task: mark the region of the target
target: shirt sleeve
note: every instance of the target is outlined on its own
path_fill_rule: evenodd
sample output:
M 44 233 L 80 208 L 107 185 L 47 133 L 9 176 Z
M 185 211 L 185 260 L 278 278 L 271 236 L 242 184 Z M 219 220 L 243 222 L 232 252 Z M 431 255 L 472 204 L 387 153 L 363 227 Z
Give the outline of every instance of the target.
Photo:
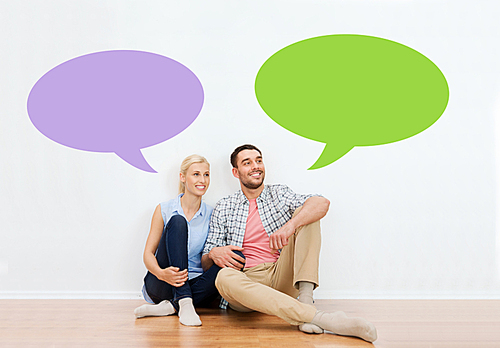
M 208 253 L 215 247 L 220 247 L 226 245 L 226 239 L 227 225 L 225 222 L 224 209 L 223 211 L 221 202 L 218 202 L 215 207 L 212 213 L 209 226 L 209 231 L 205 245 L 203 251 L 203 255 Z
M 296 193 L 290 189 L 287 185 L 280 185 L 278 196 L 281 197 L 287 208 L 291 217 L 296 209 L 302 206 L 308 198 L 315 196 L 322 196 L 318 194 L 300 194 Z

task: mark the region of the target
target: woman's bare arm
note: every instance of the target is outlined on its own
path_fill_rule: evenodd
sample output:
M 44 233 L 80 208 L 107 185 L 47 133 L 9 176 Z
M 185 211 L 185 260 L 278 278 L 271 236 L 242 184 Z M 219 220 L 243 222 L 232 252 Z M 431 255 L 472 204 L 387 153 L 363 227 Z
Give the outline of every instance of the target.
M 170 267 L 162 269 L 158 264 L 155 254 L 161 239 L 164 227 L 164 222 L 161 213 L 161 208 L 159 204 L 155 210 L 153 216 L 150 231 L 147 240 L 143 256 L 144 264 L 149 271 L 159 279 L 165 281 L 171 285 L 178 287 L 183 285 L 188 280 L 188 270 L 180 270 L 176 267 Z

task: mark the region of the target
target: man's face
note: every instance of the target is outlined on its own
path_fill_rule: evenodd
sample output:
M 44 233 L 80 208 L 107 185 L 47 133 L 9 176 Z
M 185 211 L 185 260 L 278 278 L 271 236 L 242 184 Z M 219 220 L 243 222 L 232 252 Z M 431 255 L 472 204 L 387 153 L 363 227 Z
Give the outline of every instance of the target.
M 260 187 L 263 183 L 265 175 L 265 169 L 262 157 L 258 151 L 254 150 L 244 150 L 237 154 L 237 167 L 232 169 L 234 176 L 239 179 L 242 185 L 249 189 L 256 189 Z

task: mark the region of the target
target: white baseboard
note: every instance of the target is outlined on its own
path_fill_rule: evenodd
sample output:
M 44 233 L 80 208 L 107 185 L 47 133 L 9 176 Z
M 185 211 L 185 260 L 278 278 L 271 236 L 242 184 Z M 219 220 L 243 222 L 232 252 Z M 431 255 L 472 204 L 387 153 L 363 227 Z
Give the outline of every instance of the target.
M 130 292 L 114 291 L 116 292 L 89 291 L 85 292 L 77 291 L 26 291 L 12 292 L 0 291 L 0 299 L 143 299 L 141 291 Z
M 421 293 L 384 293 L 362 292 L 323 291 L 317 288 L 314 293 L 315 299 L 383 299 L 387 300 L 392 299 L 410 300 L 419 299 L 434 299 L 443 300 L 450 299 L 454 300 L 461 299 L 500 300 L 500 292 L 466 293 L 443 292 Z M 113 292 L 91 291 L 84 292 L 80 291 L 22 291 L 16 292 L 0 291 L 0 299 L 135 299 L 143 299 L 141 291 L 117 291 Z
M 444 300 L 449 299 L 451 300 L 464 299 L 500 300 L 500 291 L 476 292 L 472 293 L 466 292 L 425 292 L 413 293 L 409 292 L 405 293 L 363 292 L 322 291 L 319 287 L 318 289 L 314 291 L 314 299 L 381 299 L 388 300 L 392 299 L 411 300 L 420 299 L 424 300 L 427 299 L 431 300 L 435 299 L 440 300 Z

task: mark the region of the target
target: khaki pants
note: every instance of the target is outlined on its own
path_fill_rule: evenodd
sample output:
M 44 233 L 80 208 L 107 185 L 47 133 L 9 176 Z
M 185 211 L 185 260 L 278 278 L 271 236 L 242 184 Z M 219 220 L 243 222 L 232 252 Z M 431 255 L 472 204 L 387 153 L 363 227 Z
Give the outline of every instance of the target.
M 283 248 L 280 256 L 275 263 L 265 263 L 240 271 L 230 268 L 224 268 L 220 270 L 216 280 L 216 285 L 222 297 L 228 301 L 232 309 L 242 312 L 257 311 L 271 315 L 275 315 L 294 325 L 312 321 L 317 309 L 313 306 L 301 303 L 296 299 L 298 295 L 298 282 L 303 281 L 314 283 L 316 288 L 319 284 L 318 277 L 319 256 L 321 244 L 320 223 L 318 221 L 297 229 L 289 239 L 289 244 Z M 298 208 L 294 214 L 295 216 L 301 208 Z

